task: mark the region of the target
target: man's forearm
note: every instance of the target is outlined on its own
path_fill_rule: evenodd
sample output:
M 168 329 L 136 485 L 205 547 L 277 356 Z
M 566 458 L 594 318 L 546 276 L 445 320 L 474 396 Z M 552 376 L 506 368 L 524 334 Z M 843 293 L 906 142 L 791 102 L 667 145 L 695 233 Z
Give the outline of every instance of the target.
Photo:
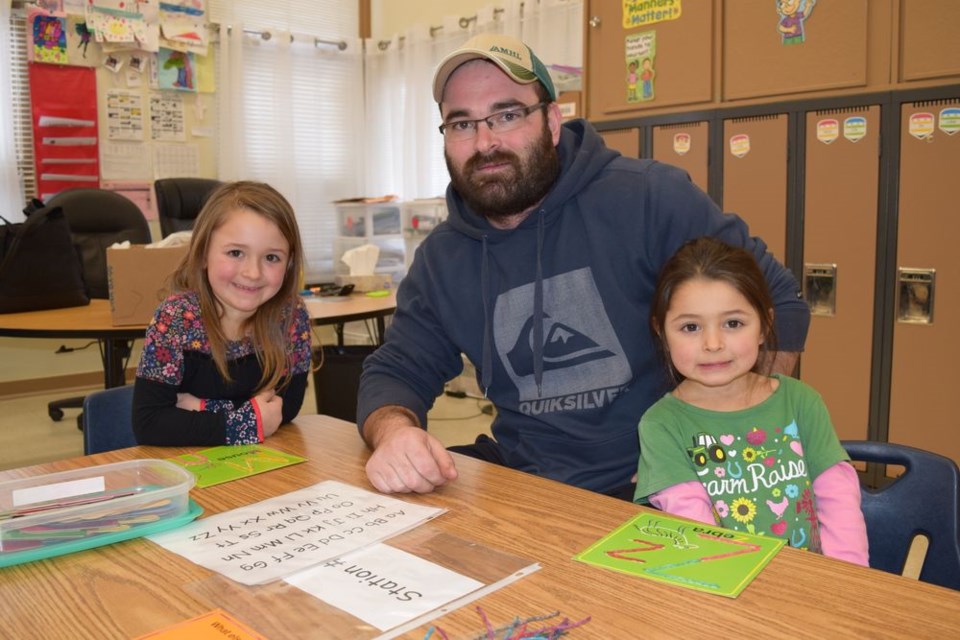
M 761 371 L 767 371 L 772 374 L 777 373 L 788 376 L 794 377 L 796 372 L 800 354 L 798 352 L 779 351 L 775 352 L 763 352 L 761 355 Z
M 372 412 L 365 421 L 361 429 L 361 435 L 371 450 L 375 450 L 385 434 L 393 429 L 403 427 L 421 427 L 416 414 L 401 405 L 385 405 Z

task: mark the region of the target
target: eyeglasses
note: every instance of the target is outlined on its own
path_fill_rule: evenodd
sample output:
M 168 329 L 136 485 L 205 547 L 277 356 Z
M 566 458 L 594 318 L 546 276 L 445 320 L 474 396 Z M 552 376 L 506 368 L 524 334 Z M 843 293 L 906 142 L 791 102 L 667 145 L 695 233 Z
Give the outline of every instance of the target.
M 498 112 L 484 118 L 468 120 L 459 120 L 446 123 L 439 126 L 439 130 L 449 141 L 462 141 L 474 138 L 477 134 L 479 124 L 484 121 L 491 131 L 500 133 L 516 129 L 521 126 L 529 115 L 547 104 L 547 102 L 540 102 L 533 105 Z

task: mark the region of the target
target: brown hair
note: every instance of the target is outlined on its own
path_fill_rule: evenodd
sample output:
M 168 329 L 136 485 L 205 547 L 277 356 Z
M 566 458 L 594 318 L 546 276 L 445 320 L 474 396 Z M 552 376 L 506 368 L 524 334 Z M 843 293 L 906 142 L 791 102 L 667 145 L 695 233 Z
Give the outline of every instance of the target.
M 290 323 L 295 322 L 295 311 L 303 260 L 303 251 L 295 214 L 289 202 L 272 187 L 264 183 L 248 181 L 240 181 L 222 184 L 212 193 L 196 219 L 188 252 L 172 277 L 174 289 L 196 291 L 199 297 L 200 309 L 210 344 L 211 354 L 218 370 L 225 380 L 230 380 L 226 359 L 226 338 L 220 320 L 223 309 L 213 292 L 207 274 L 207 257 L 213 233 L 224 224 L 229 214 L 239 209 L 257 213 L 276 225 L 289 246 L 288 262 L 284 279 L 277 294 L 262 304 L 248 320 L 243 328 L 251 331 L 255 351 L 263 372 L 257 391 L 284 385 L 288 380 L 282 380 L 289 369 L 287 358 L 288 331 Z
M 687 242 L 663 265 L 651 305 L 650 324 L 659 351 L 664 360 L 675 383 L 681 382 L 683 377 L 673 365 L 663 328 L 673 295 L 677 288 L 688 281 L 699 279 L 724 282 L 730 285 L 744 297 L 759 315 L 764 343 L 760 350 L 775 351 L 777 342 L 773 316 L 773 304 L 765 278 L 752 253 L 742 248 L 733 246 L 711 237 L 702 237 Z M 759 371 L 760 358 L 752 370 Z

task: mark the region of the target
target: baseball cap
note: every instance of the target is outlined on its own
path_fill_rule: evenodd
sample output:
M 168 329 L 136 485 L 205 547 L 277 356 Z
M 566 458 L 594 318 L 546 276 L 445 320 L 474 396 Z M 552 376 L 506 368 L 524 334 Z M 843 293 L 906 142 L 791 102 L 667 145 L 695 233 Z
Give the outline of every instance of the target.
M 546 67 L 526 44 L 515 38 L 495 33 L 483 33 L 472 38 L 459 48 L 449 54 L 440 62 L 435 73 L 433 84 L 433 95 L 437 103 L 441 102 L 445 85 L 450 75 L 461 65 L 473 59 L 486 59 L 494 63 L 517 83 L 526 84 L 538 81 L 545 87 L 551 99 L 556 101 L 556 92 Z

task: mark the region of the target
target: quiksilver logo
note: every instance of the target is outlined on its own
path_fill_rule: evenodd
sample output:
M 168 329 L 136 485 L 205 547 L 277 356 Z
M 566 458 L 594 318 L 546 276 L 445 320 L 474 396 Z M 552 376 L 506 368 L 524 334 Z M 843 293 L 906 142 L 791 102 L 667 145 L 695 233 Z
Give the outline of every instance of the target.
M 512 57 L 518 60 L 522 59 L 521 55 L 516 51 L 496 46 L 492 46 L 490 51 L 507 55 Z

